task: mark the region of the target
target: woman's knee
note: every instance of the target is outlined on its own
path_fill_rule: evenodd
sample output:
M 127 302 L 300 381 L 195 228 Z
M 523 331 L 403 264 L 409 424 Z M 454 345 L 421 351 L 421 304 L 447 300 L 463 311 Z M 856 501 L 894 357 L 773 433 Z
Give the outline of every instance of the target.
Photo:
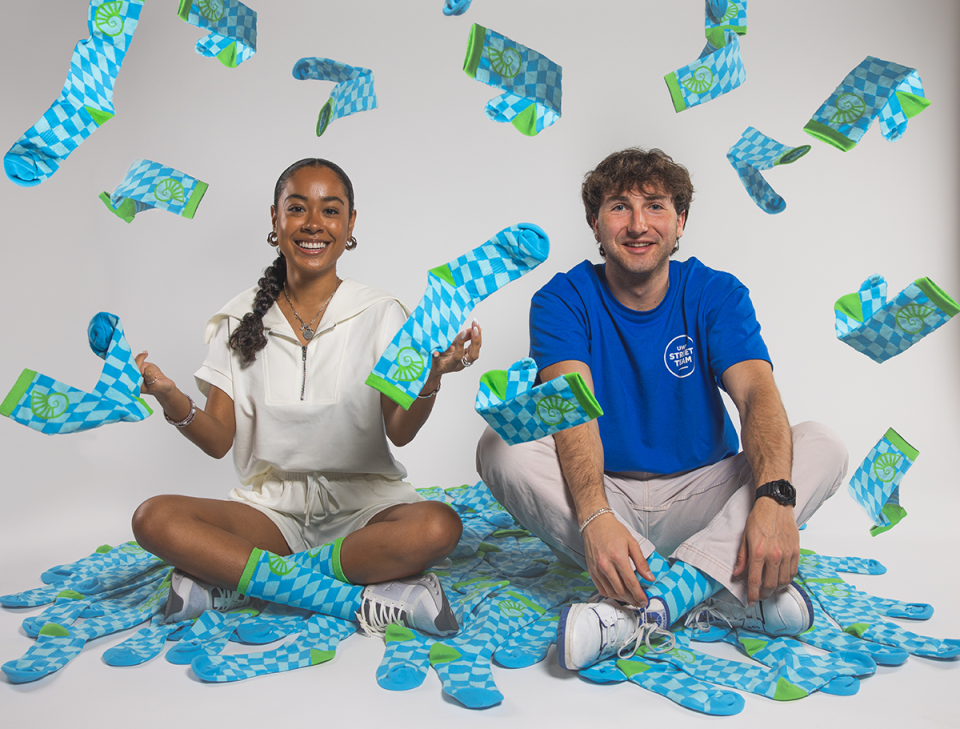
M 432 546 L 437 554 L 445 556 L 454 550 L 459 542 L 463 527 L 462 522 L 457 512 L 448 505 L 438 502 L 425 502 L 423 519 L 420 526 L 422 530 L 423 542 Z
M 140 505 L 133 514 L 131 525 L 136 541 L 142 546 L 147 549 L 164 541 L 177 514 L 182 514 L 182 510 L 176 508 L 176 502 L 180 497 L 165 495 L 150 497 Z

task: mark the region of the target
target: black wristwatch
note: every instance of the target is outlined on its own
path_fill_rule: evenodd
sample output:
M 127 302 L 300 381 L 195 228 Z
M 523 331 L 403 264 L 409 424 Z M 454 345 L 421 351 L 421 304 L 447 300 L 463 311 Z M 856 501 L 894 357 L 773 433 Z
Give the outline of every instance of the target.
M 785 505 L 796 506 L 796 489 L 788 480 L 781 479 L 765 483 L 756 490 L 756 498 L 765 497 L 771 497 L 781 505 Z

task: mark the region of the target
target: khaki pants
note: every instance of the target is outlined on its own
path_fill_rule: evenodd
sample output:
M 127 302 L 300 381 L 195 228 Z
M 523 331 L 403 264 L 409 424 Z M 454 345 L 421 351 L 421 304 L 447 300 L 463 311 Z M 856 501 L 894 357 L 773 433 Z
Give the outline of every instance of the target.
M 756 486 L 747 458 L 742 452 L 715 464 L 675 475 L 605 473 L 604 482 L 607 500 L 618 518 L 637 539 L 646 557 L 654 550 L 672 560 L 683 560 L 724 585 L 730 592 L 745 604 L 747 591 L 745 579 L 732 576 L 746 520 L 754 504 Z M 478 442 L 477 471 L 499 502 L 524 526 L 551 547 L 561 560 L 586 569 L 583 538 L 578 533 L 577 515 L 561 471 L 553 437 L 510 447 L 489 427 Z M 794 455 L 791 481 L 797 490 L 796 516 L 798 525 L 805 523 L 838 488 L 848 469 L 847 448 L 832 430 L 816 422 L 806 422 L 792 427 Z

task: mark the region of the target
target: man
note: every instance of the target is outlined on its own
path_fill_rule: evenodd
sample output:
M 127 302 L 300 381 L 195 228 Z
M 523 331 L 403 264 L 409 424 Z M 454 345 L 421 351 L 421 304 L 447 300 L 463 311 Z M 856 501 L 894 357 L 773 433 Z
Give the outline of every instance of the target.
M 572 372 L 581 373 L 605 412 L 599 419 L 530 443 L 508 447 L 489 427 L 478 444 L 478 471 L 498 500 L 527 528 L 551 546 L 561 559 L 587 569 L 604 600 L 565 608 L 558 628 L 558 656 L 562 666 L 575 671 L 620 651 L 634 650 L 699 605 L 689 618 L 714 620 L 779 635 L 797 635 L 812 625 L 810 598 L 794 583 L 799 557 L 799 528 L 838 487 L 847 470 L 847 451 L 835 433 L 815 422 L 789 426 L 747 289 L 732 275 L 707 268 L 695 258 L 674 262 L 694 191 L 687 170 L 659 150 L 629 149 L 610 155 L 586 176 L 581 190 L 587 218 L 606 263 L 597 265 L 586 261 L 565 274 L 558 274 L 533 297 L 530 317 L 531 351 L 544 381 Z M 726 390 L 738 410 L 744 451 L 719 393 Z

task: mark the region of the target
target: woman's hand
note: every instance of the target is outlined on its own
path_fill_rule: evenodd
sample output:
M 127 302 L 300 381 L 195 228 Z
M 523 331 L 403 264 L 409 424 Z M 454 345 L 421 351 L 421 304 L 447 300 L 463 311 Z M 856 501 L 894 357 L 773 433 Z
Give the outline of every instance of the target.
M 149 351 L 144 351 L 134 357 L 143 379 L 143 384 L 141 388 L 141 394 L 153 395 L 159 400 L 165 399 L 178 392 L 176 385 L 172 380 L 165 376 L 157 365 L 147 361 Z
M 480 349 L 482 345 L 482 331 L 477 321 L 473 320 L 471 329 L 459 334 L 451 345 L 445 352 L 434 352 L 431 370 L 427 382 L 437 381 L 444 374 L 460 371 L 472 365 L 479 357 Z M 430 390 L 425 383 L 424 390 Z

